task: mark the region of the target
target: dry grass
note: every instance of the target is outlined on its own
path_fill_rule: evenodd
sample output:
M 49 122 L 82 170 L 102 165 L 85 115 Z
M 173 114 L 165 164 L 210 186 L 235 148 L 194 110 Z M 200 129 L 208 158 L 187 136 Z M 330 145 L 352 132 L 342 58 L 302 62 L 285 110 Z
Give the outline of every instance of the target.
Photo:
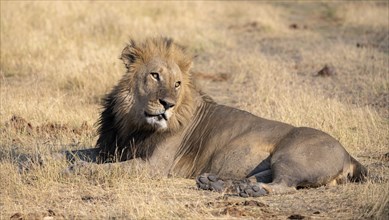
M 389 23 L 388 4 L 384 2 L 312 3 L 243 3 L 171 2 L 1 2 L 0 142 L 0 219 L 13 217 L 41 218 L 48 216 L 73 219 L 118 218 L 154 219 L 159 218 L 215 218 L 228 219 L 232 217 L 284 219 L 294 214 L 310 217 L 355 219 L 360 218 L 388 218 L 389 183 L 387 179 L 360 184 L 348 184 L 331 188 L 300 190 L 295 194 L 249 199 L 229 197 L 226 201 L 220 194 L 194 190 L 194 180 L 168 178 L 154 179 L 143 173 L 132 173 L 130 167 L 98 167 L 75 174 L 65 174 L 61 171 L 68 165 L 63 161 L 50 161 L 44 166 L 25 173 L 18 173 L 14 156 L 23 153 L 39 153 L 45 155 L 57 150 L 93 147 L 96 137 L 93 125 L 98 118 L 100 99 L 119 79 L 124 69 L 118 57 L 130 35 L 141 40 L 144 36 L 165 35 L 173 37 L 196 53 L 195 68 L 198 84 L 219 102 L 248 110 L 263 117 L 284 121 L 299 126 L 310 126 L 324 130 L 339 139 L 347 149 L 376 175 L 387 178 L 389 174 L 389 161 L 382 155 L 389 152 Z M 326 64 L 333 65 L 337 73 L 328 77 L 313 76 Z M 15 114 L 23 119 L 9 121 Z

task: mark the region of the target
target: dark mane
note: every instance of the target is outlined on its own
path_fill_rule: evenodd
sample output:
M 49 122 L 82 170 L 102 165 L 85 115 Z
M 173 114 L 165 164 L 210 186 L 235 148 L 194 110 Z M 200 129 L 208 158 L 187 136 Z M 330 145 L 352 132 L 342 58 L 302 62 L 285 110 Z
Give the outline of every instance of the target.
M 104 100 L 104 104 L 103 105 L 104 109 L 98 122 L 98 129 L 99 137 L 96 145 L 100 150 L 98 161 L 102 163 L 108 162 L 123 161 L 135 158 L 147 159 L 152 155 L 158 143 L 171 134 L 168 132 L 162 135 L 152 130 L 138 129 L 140 128 L 135 127 L 125 135 L 121 135 L 120 129 L 121 129 L 120 124 L 116 123 L 117 118 L 115 118 L 114 111 L 114 107 L 119 103 L 116 103 L 115 98 L 111 92 Z
M 99 137 L 96 146 L 99 150 L 99 162 L 106 162 L 121 161 L 139 157 L 145 159 L 149 158 L 153 153 L 157 145 L 175 132 L 182 130 L 190 121 L 197 106 L 198 97 L 201 96 L 192 83 L 190 70 L 192 63 L 192 55 L 187 52 L 185 48 L 175 43 L 169 38 L 150 38 L 141 43 L 137 43 L 132 40 L 124 49 L 121 57 L 127 69 L 127 71 L 119 82 L 107 96 L 103 99 L 103 109 L 98 122 L 98 129 Z M 134 90 L 139 85 L 134 76 L 138 68 L 151 60 L 154 56 L 158 56 L 164 59 L 173 61 L 179 66 L 183 77 L 182 82 L 181 97 L 177 102 L 176 108 L 175 112 L 169 120 L 169 126 L 167 131 L 158 132 L 151 128 L 134 115 L 134 109 L 137 105 Z

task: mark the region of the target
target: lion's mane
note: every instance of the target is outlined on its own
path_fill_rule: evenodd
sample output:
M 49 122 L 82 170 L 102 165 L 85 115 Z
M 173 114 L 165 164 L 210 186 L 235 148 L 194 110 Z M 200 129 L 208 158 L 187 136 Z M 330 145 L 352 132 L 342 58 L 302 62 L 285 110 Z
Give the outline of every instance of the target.
M 196 93 L 191 77 L 190 68 L 192 64 L 192 55 L 183 47 L 173 42 L 173 40 L 168 38 L 151 38 L 138 45 L 132 39 L 123 51 L 121 57 L 127 69 L 127 71 L 113 90 L 103 99 L 103 110 L 98 123 L 98 127 L 99 138 L 97 142 L 97 146 L 100 150 L 100 160 L 105 162 L 115 160 L 121 161 L 138 157 L 147 158 L 152 154 L 156 145 L 163 139 L 183 128 L 190 120 L 195 110 L 196 106 L 193 94 Z M 165 60 L 174 61 L 179 67 L 183 76 L 181 87 L 182 91 L 176 106 L 176 110 L 169 122 L 168 131 L 160 132 L 148 129 L 140 121 L 140 119 L 132 115 L 132 109 L 138 105 L 134 91 L 135 86 L 141 83 L 136 80 L 135 76 L 139 68 L 156 56 Z M 148 147 L 140 147 L 141 145 Z

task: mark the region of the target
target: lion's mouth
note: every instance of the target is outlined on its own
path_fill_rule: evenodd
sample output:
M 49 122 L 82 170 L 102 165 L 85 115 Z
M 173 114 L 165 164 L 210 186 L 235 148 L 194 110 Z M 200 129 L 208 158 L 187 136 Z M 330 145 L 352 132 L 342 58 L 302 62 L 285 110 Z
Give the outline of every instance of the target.
M 158 120 L 162 120 L 163 119 L 167 121 L 168 119 L 165 113 L 167 112 L 165 112 L 158 114 L 152 114 L 145 112 L 144 113 L 147 118 L 151 118 L 154 117 Z

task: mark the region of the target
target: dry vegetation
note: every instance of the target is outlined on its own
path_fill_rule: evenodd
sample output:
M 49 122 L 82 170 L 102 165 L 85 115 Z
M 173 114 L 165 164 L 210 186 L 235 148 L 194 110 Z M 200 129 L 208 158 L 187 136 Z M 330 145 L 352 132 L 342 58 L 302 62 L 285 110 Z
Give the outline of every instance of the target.
M 0 165 L 0 219 L 37 218 L 49 217 L 73 219 L 120 218 L 151 219 L 162 218 L 229 219 L 233 217 L 285 219 L 289 217 L 353 219 L 360 218 L 387 219 L 389 210 L 389 158 L 383 155 L 389 152 L 389 19 L 387 2 L 307 3 L 286 3 L 266 4 L 262 3 L 154 2 L 1 2 L 1 48 Z M 321 129 L 333 135 L 377 177 L 364 184 L 348 184 L 330 188 L 304 189 L 292 194 L 247 199 L 234 197 L 224 197 L 218 193 L 197 191 L 193 180 L 173 178 L 149 178 L 145 174 L 114 166 L 107 169 L 96 168 L 75 174 L 63 174 L 63 169 L 68 165 L 63 161 L 47 161 L 43 167 L 37 167 L 28 172 L 18 172 L 15 157 L 21 154 L 36 154 L 47 155 L 54 151 L 92 147 L 96 139 L 96 131 L 93 125 L 98 118 L 100 99 L 119 79 L 124 69 L 118 57 L 130 35 L 140 40 L 145 36 L 164 35 L 171 36 L 197 54 L 194 69 L 198 84 L 219 102 L 248 110 L 260 116 L 284 121 L 299 126 L 309 126 Z M 330 66 L 333 71 L 317 74 L 325 65 Z

